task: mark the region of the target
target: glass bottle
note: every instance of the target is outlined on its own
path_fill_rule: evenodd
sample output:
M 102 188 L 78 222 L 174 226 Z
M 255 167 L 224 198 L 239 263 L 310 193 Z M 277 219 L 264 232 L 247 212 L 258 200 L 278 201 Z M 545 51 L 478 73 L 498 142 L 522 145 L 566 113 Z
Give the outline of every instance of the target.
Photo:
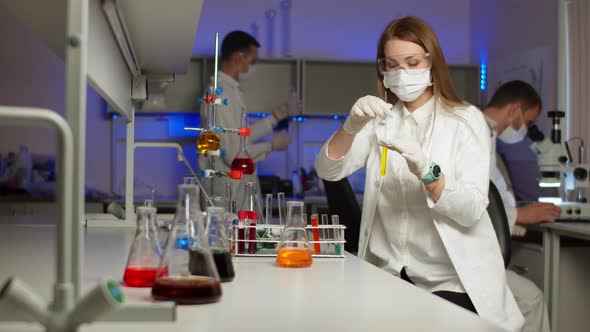
M 166 248 L 157 272 L 157 277 L 152 288 L 152 297 L 157 300 L 174 301 L 180 304 L 192 304 L 209 303 L 218 301 L 222 294 L 219 275 L 209 248 L 199 203 L 199 187 L 192 184 L 180 184 L 178 188 L 177 206 L 172 228 L 169 234 Z M 190 258 L 199 254 L 201 258 L 198 262 Z
M 159 243 L 159 238 L 156 223 L 156 209 L 152 205 L 152 201 L 146 200 L 145 205 L 137 207 L 136 211 L 137 217 L 137 228 L 134 240 L 131 246 L 123 279 L 123 285 L 129 287 L 152 287 L 160 261 L 162 252 Z
M 313 262 L 307 234 L 305 227 L 305 222 L 302 216 L 304 203 L 299 201 L 291 201 L 287 203 L 287 223 L 282 235 L 276 262 L 278 267 L 297 268 L 310 267 Z

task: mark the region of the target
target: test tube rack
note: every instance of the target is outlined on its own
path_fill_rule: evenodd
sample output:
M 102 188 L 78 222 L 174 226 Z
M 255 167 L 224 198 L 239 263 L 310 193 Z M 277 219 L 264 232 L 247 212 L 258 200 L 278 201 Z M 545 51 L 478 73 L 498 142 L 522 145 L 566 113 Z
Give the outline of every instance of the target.
M 278 248 L 285 225 L 276 225 L 258 224 L 256 225 L 232 225 L 232 233 L 231 237 L 232 247 L 232 254 L 235 256 L 260 257 L 276 257 L 278 252 Z M 312 252 L 312 257 L 317 258 L 345 258 L 345 241 L 344 234 L 347 226 L 342 225 L 321 225 L 315 226 L 307 225 L 305 228 L 310 239 L 312 238 L 312 231 L 317 230 L 320 235 L 319 240 L 309 240 L 309 245 Z M 256 231 L 256 238 L 252 241 L 249 236 L 252 231 Z M 256 246 L 255 252 L 249 252 L 249 248 L 252 243 Z M 315 252 L 316 244 L 319 244 L 320 252 Z M 239 250 L 242 246 L 243 250 Z

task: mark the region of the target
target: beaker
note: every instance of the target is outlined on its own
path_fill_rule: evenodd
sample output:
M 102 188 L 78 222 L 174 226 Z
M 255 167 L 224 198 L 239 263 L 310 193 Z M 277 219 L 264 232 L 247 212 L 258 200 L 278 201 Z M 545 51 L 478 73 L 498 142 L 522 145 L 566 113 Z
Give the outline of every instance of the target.
M 178 195 L 175 215 L 172 228 L 169 234 L 167 245 L 158 270 L 156 279 L 152 288 L 152 297 L 157 300 L 174 301 L 179 304 L 192 304 L 209 303 L 218 301 L 222 294 L 219 275 L 212 255 L 208 245 L 208 241 L 203 224 L 201 211 L 199 205 L 199 188 L 192 184 L 180 184 L 178 188 Z M 202 258 L 197 264 L 191 261 L 191 255 L 202 255 Z
M 206 232 L 208 235 L 208 243 L 219 275 L 222 282 L 232 281 L 235 276 L 230 250 L 230 242 L 227 236 L 227 222 L 225 209 L 218 207 L 207 207 L 207 213 Z M 199 263 L 204 257 L 199 251 L 191 251 L 189 267 L 195 266 L 190 271 L 197 270 L 203 265 Z
M 313 262 L 311 252 L 305 227 L 305 222 L 302 216 L 303 212 L 304 203 L 297 201 L 291 201 L 287 203 L 287 222 L 281 238 L 276 263 L 278 267 L 301 268 L 311 266 Z
M 144 206 L 140 206 L 136 208 L 137 220 L 137 228 L 134 240 L 131 246 L 123 279 L 123 285 L 129 287 L 152 287 L 160 261 L 162 252 L 159 243 L 159 238 L 156 223 L 156 209 L 152 205 L 152 201 L 147 200 Z

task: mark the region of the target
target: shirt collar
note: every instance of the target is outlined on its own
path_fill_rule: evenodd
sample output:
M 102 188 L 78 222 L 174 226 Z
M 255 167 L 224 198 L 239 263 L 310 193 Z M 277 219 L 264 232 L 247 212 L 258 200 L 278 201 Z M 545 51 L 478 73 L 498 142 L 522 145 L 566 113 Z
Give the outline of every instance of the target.
M 220 70 L 218 72 L 218 77 L 220 84 L 222 88 L 239 88 L 239 82 L 232 77 Z
M 429 119 L 433 112 L 434 108 L 434 96 L 432 96 L 425 104 L 416 109 L 412 112 L 409 111 L 403 102 L 399 101 L 402 103 L 402 113 L 404 118 L 412 117 L 418 124 L 422 124 Z

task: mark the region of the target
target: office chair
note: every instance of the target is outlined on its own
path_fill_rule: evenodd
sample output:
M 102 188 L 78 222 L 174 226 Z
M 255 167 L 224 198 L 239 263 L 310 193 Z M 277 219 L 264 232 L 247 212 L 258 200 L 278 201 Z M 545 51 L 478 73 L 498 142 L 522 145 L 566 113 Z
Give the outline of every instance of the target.
M 347 178 L 342 179 L 334 182 L 332 181 L 322 180 L 324 184 L 328 205 L 330 215 L 339 215 L 340 224 L 346 226 L 345 237 L 346 242 L 345 247 L 346 251 L 356 254 L 358 251 L 358 244 L 360 231 L 361 213 L 361 208 L 357 200 L 354 192 Z
M 504 207 L 499 191 L 494 184 L 490 181 L 489 191 L 488 195 L 489 203 L 487 210 L 496 234 L 504 261 L 505 268 L 507 267 L 510 261 L 511 253 L 511 237 L 508 219 Z

